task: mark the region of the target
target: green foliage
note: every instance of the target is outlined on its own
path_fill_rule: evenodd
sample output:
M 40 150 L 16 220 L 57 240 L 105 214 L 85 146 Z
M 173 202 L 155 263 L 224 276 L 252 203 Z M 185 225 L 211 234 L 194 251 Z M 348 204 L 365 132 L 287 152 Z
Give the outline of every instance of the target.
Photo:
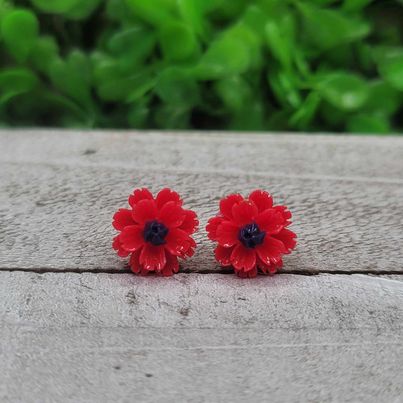
M 356 133 L 380 133 L 403 132 L 403 2 L 399 0 L 85 0 L 0 0 L 0 126 L 33 126 L 206 129 L 257 130 L 346 131 Z

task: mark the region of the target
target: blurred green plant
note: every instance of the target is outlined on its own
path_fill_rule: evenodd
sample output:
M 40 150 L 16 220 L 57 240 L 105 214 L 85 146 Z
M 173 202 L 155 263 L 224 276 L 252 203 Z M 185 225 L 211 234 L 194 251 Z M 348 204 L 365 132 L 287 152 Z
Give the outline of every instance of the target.
M 403 3 L 399 0 L 68 0 L 0 0 L 0 126 L 34 126 L 203 129 L 256 130 L 341 131 L 364 133 L 403 132 Z

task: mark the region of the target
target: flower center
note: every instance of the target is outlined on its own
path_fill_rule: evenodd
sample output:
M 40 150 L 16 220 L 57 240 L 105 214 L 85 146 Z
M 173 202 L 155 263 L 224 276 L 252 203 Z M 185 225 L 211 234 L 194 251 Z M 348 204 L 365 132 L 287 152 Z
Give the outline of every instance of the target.
M 265 231 L 261 231 L 256 223 L 252 223 L 246 225 L 240 229 L 239 233 L 238 238 L 246 248 L 254 248 L 262 243 L 266 235 Z
M 167 227 L 163 224 L 155 220 L 147 222 L 144 228 L 143 235 L 146 242 L 150 242 L 152 244 L 156 246 L 162 245 L 166 243 L 165 238 L 169 231 Z

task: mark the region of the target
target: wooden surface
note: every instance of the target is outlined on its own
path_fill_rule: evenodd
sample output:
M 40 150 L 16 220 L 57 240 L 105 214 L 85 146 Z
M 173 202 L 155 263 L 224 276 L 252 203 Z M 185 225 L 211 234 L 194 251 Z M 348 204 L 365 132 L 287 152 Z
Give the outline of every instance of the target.
M 304 402 L 308 401 L 399 402 L 401 392 L 403 347 L 400 333 L 403 319 L 403 298 L 402 285 L 399 281 L 361 275 L 323 275 L 315 276 L 281 275 L 271 278 L 261 277 L 247 282 L 230 275 L 181 274 L 169 279 L 137 278 L 129 274 L 17 273 L 0 273 L 0 308 L 2 312 L 2 326 L 0 371 L 4 383 L 0 393 L 0 401 L 75 402 L 83 401 L 168 402 Z
M 181 134 L 44 131 L 0 131 L 0 402 L 8 402 L 322 402 L 402 402 L 403 390 L 403 281 L 403 138 L 282 135 Z M 141 278 L 128 274 L 126 264 L 115 256 L 110 244 L 114 232 L 110 224 L 114 210 L 125 205 L 128 193 L 141 185 L 156 190 L 167 185 L 182 193 L 187 206 L 199 212 L 201 224 L 196 255 L 181 268 L 184 273 L 169 279 Z M 218 200 L 226 193 L 239 191 L 244 193 L 259 186 L 270 191 L 277 202 L 286 203 L 294 214 L 293 230 L 300 236 L 297 251 L 286 258 L 283 274 L 243 281 L 217 267 L 203 225 L 215 213 Z
M 165 186 L 175 188 L 183 197 L 187 206 L 199 212 L 201 229 L 196 236 L 199 245 L 198 252 L 193 259 L 183 265 L 183 270 L 199 272 L 217 270 L 212 254 L 213 246 L 207 239 L 204 228 L 207 219 L 216 213 L 218 201 L 223 195 L 233 192 L 246 192 L 260 187 L 271 191 L 276 202 L 288 204 L 294 215 L 293 230 L 299 235 L 299 247 L 287 260 L 283 271 L 309 273 L 334 271 L 383 273 L 402 272 L 403 226 L 403 138 L 347 138 L 331 136 L 291 136 L 237 135 L 156 134 L 40 132 L 3 132 L 0 136 L 0 226 L 0 268 L 11 269 L 109 271 L 126 270 L 125 265 L 111 250 L 110 244 L 115 232 L 111 226 L 111 218 L 117 208 L 126 206 L 128 196 L 135 187 L 147 186 L 156 191 Z

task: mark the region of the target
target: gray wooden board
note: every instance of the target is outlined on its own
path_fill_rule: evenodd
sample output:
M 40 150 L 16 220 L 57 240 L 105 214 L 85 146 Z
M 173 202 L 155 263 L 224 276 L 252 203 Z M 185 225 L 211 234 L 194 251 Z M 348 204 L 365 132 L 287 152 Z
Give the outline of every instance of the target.
M 168 279 L 151 277 L 141 278 L 129 274 L 55 273 L 44 274 L 13 272 L 1 272 L 0 277 L 0 402 L 232 402 L 401 402 L 403 391 L 402 377 L 403 367 L 402 325 L 403 321 L 403 283 L 386 277 L 361 275 L 281 275 L 245 281 L 229 275 L 180 274 Z
M 112 215 L 118 208 L 126 205 L 127 196 L 135 187 L 148 186 L 154 191 L 166 186 L 174 188 L 183 196 L 188 207 L 197 210 L 202 225 L 196 236 L 198 247 L 196 255 L 182 266 L 184 271 L 209 272 L 219 269 L 213 260 L 213 246 L 207 239 L 204 229 L 207 219 L 216 213 L 218 200 L 229 192 L 246 192 L 259 187 L 269 190 L 277 203 L 287 203 L 294 215 L 293 228 L 300 238 L 297 250 L 285 259 L 284 272 L 354 272 L 403 273 L 403 138 L 366 138 L 334 136 L 191 134 L 132 133 L 47 131 L 0 131 L 0 270 L 89 270 L 100 271 L 127 270 L 125 262 L 118 258 L 111 248 L 111 240 L 115 233 L 111 226 Z
M 196 172 L 253 173 L 284 177 L 291 176 L 346 178 L 353 180 L 376 180 L 398 182 L 403 180 L 402 164 L 403 146 L 403 137 L 369 137 L 330 135 L 250 134 L 229 134 L 224 132 L 220 133 L 118 132 L 47 130 L 0 131 L 0 142 L 2 149 L 1 161 L 49 163 L 76 165 L 114 166 L 129 169 L 135 168 L 191 171 Z
M 334 136 L 162 133 L 23 131 L 0 131 L 0 402 L 232 402 L 359 402 L 402 402 L 403 357 L 402 338 L 403 308 L 403 255 L 403 138 L 369 138 Z M 218 200 L 229 192 L 247 192 L 260 186 L 272 192 L 277 202 L 287 204 L 294 213 L 293 228 L 300 238 L 297 250 L 285 260 L 284 273 L 386 273 L 382 276 L 327 274 L 312 276 L 286 274 L 243 281 L 232 275 L 202 274 L 219 270 L 212 257 L 212 246 L 203 230 L 208 218 L 216 212 Z M 123 273 L 127 268 L 111 249 L 111 218 L 116 209 L 125 205 L 128 192 L 145 185 L 155 191 L 168 185 L 182 194 L 188 207 L 198 211 L 201 221 L 197 254 L 181 268 L 193 274 L 180 274 L 170 278 L 142 278 Z

